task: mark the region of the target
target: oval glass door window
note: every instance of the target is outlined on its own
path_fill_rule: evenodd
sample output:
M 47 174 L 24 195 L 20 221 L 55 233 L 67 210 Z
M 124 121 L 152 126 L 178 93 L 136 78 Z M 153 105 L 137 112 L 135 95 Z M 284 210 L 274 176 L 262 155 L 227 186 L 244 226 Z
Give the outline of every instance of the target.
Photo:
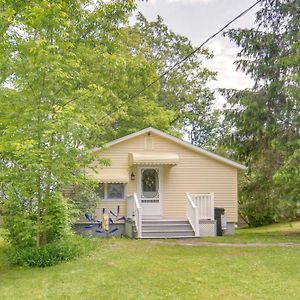
M 142 172 L 142 197 L 145 198 L 158 198 L 159 196 L 159 180 L 158 169 L 150 168 L 146 169 L 143 169 Z

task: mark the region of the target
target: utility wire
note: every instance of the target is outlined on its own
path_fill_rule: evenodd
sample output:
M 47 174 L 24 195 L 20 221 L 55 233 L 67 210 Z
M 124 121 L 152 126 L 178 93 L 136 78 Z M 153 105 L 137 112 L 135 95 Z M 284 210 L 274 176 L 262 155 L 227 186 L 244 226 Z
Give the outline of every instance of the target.
M 219 30 L 208 38 L 199 46 L 183 58 L 177 62 L 167 70 L 154 80 L 143 88 L 135 93 L 131 94 L 127 99 L 120 99 L 123 100 L 131 100 L 137 97 L 142 94 L 142 93 L 161 79 L 163 78 L 185 61 L 197 52 L 206 44 L 225 29 L 238 19 L 247 13 L 259 3 L 263 0 L 258 0 L 252 5 L 243 11 L 238 15 L 230 21 Z M 122 105 L 115 106 L 114 111 L 122 107 L 123 103 L 120 104 Z M 73 99 L 64 104 L 63 107 L 76 100 Z M 102 118 L 102 120 L 109 116 L 110 115 L 107 115 Z
M 160 76 L 144 87 L 144 88 L 128 97 L 128 100 L 133 100 L 131 99 L 135 98 L 141 94 L 146 90 L 168 74 L 197 52 L 206 44 L 212 39 L 219 34 L 225 29 L 238 19 L 244 15 L 246 14 L 259 3 L 263 0 L 258 0 L 252 5 L 248 8 L 246 9 L 238 15 L 225 25 L 219 30 L 208 38 L 199 46 L 183 58 L 177 62 L 166 71 L 160 75 Z

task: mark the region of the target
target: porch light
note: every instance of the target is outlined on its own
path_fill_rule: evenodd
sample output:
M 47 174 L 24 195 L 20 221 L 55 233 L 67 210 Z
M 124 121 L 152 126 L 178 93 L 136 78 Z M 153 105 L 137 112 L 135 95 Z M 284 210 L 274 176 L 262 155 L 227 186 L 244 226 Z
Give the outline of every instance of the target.
M 131 176 L 131 180 L 134 181 L 135 179 L 135 175 L 132 171 Z

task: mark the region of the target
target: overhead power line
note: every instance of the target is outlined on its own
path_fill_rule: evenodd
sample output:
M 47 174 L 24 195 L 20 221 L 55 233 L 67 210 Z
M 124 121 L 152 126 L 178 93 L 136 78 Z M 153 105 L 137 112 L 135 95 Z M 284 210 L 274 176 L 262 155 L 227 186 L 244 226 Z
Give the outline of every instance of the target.
M 140 95 L 146 90 L 157 82 L 159 81 L 180 65 L 190 57 L 200 50 L 201 48 L 216 36 L 226 29 L 229 26 L 234 22 L 241 17 L 246 14 L 259 3 L 263 0 L 258 0 L 252 5 L 243 11 L 220 29 L 208 38 L 199 46 L 192 51 L 183 58 L 177 62 L 153 81 L 144 87 L 144 88 L 128 97 L 128 101 Z
M 229 26 L 235 21 L 247 13 L 259 3 L 263 0 L 258 0 L 252 5 L 243 11 L 225 25 L 220 29 L 208 38 L 199 46 L 183 58 L 177 62 L 167 70 L 150 83 L 140 90 L 130 95 L 125 99 L 120 99 L 126 101 L 131 100 L 139 96 L 140 95 L 150 87 L 167 75 L 190 57 L 200 50 L 201 48 L 216 36 L 219 34 Z M 70 103 L 75 101 L 78 99 L 73 99 L 71 100 L 66 102 L 63 106 L 64 107 Z M 123 101 L 121 104 L 114 107 L 114 111 L 115 111 L 122 107 L 123 103 Z M 109 116 L 110 115 L 107 115 L 102 118 L 102 120 Z

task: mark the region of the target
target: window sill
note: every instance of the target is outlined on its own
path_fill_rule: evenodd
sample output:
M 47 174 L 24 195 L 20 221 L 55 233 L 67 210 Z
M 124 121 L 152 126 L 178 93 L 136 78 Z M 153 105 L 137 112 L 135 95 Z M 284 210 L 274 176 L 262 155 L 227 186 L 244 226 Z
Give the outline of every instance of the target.
M 118 201 L 124 201 L 127 199 L 101 199 L 101 201 L 108 202 L 113 201 L 111 202 Z

